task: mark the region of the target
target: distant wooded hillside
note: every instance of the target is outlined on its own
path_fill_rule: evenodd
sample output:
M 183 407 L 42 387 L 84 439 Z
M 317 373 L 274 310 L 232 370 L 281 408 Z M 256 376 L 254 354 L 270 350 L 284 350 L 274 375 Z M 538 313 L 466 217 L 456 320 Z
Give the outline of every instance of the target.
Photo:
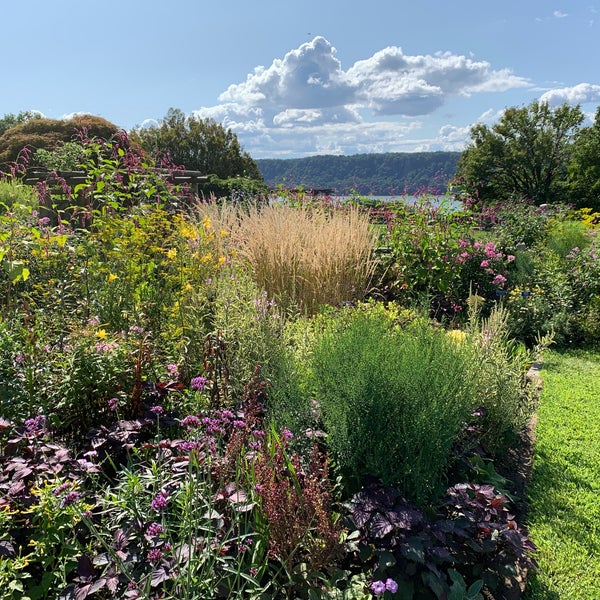
M 420 152 L 418 153 L 398 153 L 364 154 L 345 156 L 323 155 L 294 159 L 257 159 L 256 162 L 268 187 L 275 187 L 281 185 L 286 188 L 302 187 L 306 189 L 333 189 L 336 194 L 344 195 L 354 191 L 362 195 L 380 195 L 413 194 L 426 190 L 435 193 L 445 192 L 448 181 L 455 175 L 460 152 Z

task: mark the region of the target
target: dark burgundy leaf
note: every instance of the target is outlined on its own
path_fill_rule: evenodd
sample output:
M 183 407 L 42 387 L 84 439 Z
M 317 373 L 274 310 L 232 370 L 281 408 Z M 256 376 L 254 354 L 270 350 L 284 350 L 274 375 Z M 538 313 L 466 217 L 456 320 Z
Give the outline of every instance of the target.
M 14 478 L 14 479 L 18 480 L 23 479 L 32 473 L 33 473 L 33 470 L 29 467 L 22 465 L 15 469 Z
M 8 495 L 11 496 L 15 497 L 21 494 L 26 488 L 26 487 L 23 481 L 18 481 L 12 485 L 11 486 L 8 491 Z
M 410 508 L 400 508 L 402 509 L 397 509 L 392 512 L 388 513 L 388 517 L 396 528 L 407 530 L 411 530 L 422 526 L 425 521 L 424 515 L 418 510 Z
M 367 527 L 369 534 L 376 538 L 383 538 L 393 530 L 393 526 L 387 518 L 383 514 L 376 513 L 369 522 Z
M 15 550 L 13 545 L 8 541 L 0 541 L 0 556 L 11 557 L 15 556 Z
M 170 577 L 164 567 L 159 567 L 152 572 L 151 587 L 155 587 L 159 585 L 164 581 L 168 580 Z
M 119 578 L 116 576 L 114 576 L 106 579 L 106 586 L 114 595 L 114 593 L 117 589 L 119 584 Z
M 89 590 L 89 594 L 95 593 L 96 592 L 106 586 L 107 580 L 103 577 L 102 577 L 92 584 Z
M 84 555 L 78 560 L 77 573 L 80 578 L 90 578 L 94 576 L 95 572 L 93 564 L 91 560 L 88 556 Z
M 90 586 L 91 588 L 90 584 L 86 584 L 82 585 L 77 585 L 75 588 L 75 600 L 85 600 L 85 599 L 89 594 Z

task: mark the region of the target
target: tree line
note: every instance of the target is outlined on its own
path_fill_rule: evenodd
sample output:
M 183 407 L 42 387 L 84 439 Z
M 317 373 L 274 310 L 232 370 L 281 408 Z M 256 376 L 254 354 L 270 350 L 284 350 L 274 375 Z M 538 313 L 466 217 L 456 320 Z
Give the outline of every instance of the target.
M 258 159 L 257 163 L 267 185 L 272 188 L 282 185 L 287 188 L 322 189 L 330 189 L 341 196 L 356 193 L 362 195 L 386 195 L 417 194 L 424 192 L 439 193 L 445 192 L 448 180 L 455 175 L 460 152 L 417 152 L 415 153 L 376 153 L 345 156 L 331 155 L 323 155 L 291 159 Z
M 449 184 L 452 192 L 472 206 L 513 198 L 529 199 L 538 204 L 564 202 L 600 210 L 600 106 L 591 126 L 584 126 L 585 116 L 580 107 L 565 105 L 553 108 L 536 100 L 528 106 L 508 108 L 494 125 L 477 124 L 471 129 L 470 140 L 464 152 L 438 152 L 363 154 L 348 156 L 315 156 L 297 159 L 253 159 L 241 146 L 235 133 L 211 119 L 200 119 L 173 108 L 155 126 L 134 128 L 128 135 L 129 142 L 157 165 L 177 165 L 210 176 L 203 192 L 222 196 L 237 193 L 250 194 L 265 193 L 267 186 L 302 187 L 308 190 L 328 188 L 342 194 L 353 192 L 364 195 L 413 194 L 425 190 L 436 193 L 444 191 Z M 29 165 L 46 167 L 51 170 L 75 170 L 81 157 L 80 132 L 106 139 L 120 131 L 117 126 L 99 117 L 84 115 L 65 120 L 46 119 L 34 112 L 26 111 L 0 117 L 0 172 L 8 172 L 9 166 L 27 155 Z

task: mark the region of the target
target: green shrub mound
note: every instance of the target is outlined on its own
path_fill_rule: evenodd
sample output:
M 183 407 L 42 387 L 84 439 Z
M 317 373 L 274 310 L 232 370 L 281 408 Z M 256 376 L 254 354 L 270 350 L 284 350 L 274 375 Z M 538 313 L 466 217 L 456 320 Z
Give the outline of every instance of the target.
M 476 404 L 471 368 L 472 355 L 470 347 L 457 345 L 443 330 L 431 328 L 428 323 L 416 322 L 406 329 L 393 328 L 388 319 L 374 314 L 361 313 L 332 326 L 317 342 L 312 363 L 316 397 L 334 457 L 350 489 L 357 490 L 368 475 L 378 477 L 384 484 L 398 487 L 407 498 L 420 502 L 430 499 L 435 492 L 439 492 L 444 473 L 452 457 L 452 449 Z

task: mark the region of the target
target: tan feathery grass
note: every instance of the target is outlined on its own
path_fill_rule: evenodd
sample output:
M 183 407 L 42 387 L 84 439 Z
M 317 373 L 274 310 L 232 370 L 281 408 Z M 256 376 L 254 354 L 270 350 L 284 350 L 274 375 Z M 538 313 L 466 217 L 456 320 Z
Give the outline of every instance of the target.
M 264 206 L 254 206 L 240 216 L 234 238 L 240 255 L 251 268 L 257 284 L 281 304 L 296 306 L 305 313 L 313 315 L 321 305 L 328 304 L 334 305 L 362 299 L 369 288 L 375 265 L 373 250 L 377 238 L 366 216 L 354 207 L 332 211 L 313 206 L 294 207 L 278 204 Z

